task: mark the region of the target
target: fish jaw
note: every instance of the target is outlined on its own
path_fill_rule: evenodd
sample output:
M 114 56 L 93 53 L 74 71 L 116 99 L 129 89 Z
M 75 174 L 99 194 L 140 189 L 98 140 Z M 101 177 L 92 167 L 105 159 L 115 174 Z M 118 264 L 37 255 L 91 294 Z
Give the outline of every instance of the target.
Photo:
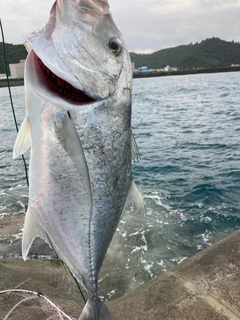
M 108 12 L 108 6 L 107 1 L 96 1 L 96 4 L 91 1 L 68 1 L 58 1 L 53 5 L 48 23 L 41 29 L 29 35 L 26 40 L 26 45 L 34 51 L 45 67 L 58 77 L 77 89 L 83 91 L 93 99 L 98 100 L 106 99 L 115 92 L 118 85 L 118 81 L 124 64 L 124 61 L 128 55 L 124 41 L 111 16 Z M 120 48 L 119 54 L 113 53 L 109 45 L 114 41 Z

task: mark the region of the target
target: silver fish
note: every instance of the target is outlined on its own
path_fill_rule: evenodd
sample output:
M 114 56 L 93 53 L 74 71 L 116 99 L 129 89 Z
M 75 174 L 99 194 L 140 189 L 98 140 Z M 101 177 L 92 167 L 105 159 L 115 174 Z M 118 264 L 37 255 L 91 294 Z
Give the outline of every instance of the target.
M 25 78 L 26 115 L 16 140 L 13 154 L 14 158 L 24 153 L 31 147 L 29 170 L 29 203 L 24 225 L 22 244 L 23 259 L 26 259 L 33 240 L 37 237 L 43 238 L 54 250 L 76 279 L 87 291 L 88 299 L 79 320 L 111 320 L 116 319 L 98 297 L 98 274 L 110 243 L 123 212 L 130 206 L 144 213 L 144 202 L 131 176 L 131 161 L 138 158 L 138 150 L 131 129 L 132 70 L 130 58 L 123 39 L 112 18 L 107 0 L 57 0 L 52 7 L 49 20 L 45 26 L 28 36 L 25 44 L 29 52 L 26 63 Z

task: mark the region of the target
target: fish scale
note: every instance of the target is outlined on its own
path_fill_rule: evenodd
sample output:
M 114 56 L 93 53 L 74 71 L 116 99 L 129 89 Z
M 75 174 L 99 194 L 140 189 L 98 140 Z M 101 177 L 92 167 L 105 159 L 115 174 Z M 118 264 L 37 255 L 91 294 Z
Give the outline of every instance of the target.
M 132 179 L 131 168 L 131 159 L 138 159 L 138 149 L 131 130 L 132 71 L 130 58 L 123 39 L 110 14 L 107 1 L 58 0 L 53 6 L 47 26 L 29 35 L 26 40 L 29 51 L 25 67 L 26 117 L 20 129 L 14 148 L 14 158 L 31 148 L 29 175 L 29 202 L 24 224 L 22 246 L 23 258 L 26 259 L 28 252 L 35 237 L 42 237 L 54 250 L 79 283 L 84 287 L 88 295 L 88 299 L 79 320 L 112 320 L 116 319 L 98 297 L 98 274 L 110 243 L 122 215 L 127 207 L 134 207 L 144 213 L 144 203 Z M 72 94 L 62 95 L 63 84 Z M 88 57 L 94 61 L 93 65 L 88 61 Z

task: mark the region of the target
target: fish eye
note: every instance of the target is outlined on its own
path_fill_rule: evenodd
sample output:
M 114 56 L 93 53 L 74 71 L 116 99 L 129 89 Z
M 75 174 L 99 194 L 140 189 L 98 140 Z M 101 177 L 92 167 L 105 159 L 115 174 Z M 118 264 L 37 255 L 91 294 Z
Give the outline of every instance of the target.
M 121 47 L 119 43 L 115 40 L 113 40 L 113 39 L 109 41 L 109 49 L 113 54 L 117 56 L 119 55 L 121 51 Z

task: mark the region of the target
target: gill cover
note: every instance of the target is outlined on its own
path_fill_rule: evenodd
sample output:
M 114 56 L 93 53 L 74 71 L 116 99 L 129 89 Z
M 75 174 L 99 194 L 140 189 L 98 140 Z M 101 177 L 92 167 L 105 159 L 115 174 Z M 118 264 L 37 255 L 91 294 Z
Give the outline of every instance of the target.
M 115 91 L 118 79 L 121 73 L 123 66 L 123 61 L 126 57 L 127 53 L 124 41 L 109 12 L 108 2 L 105 0 L 88 1 L 90 0 L 59 0 L 53 5 L 48 23 L 41 29 L 30 34 L 26 40 L 26 46 L 31 47 L 44 64 L 55 74 L 66 81 L 74 87 L 85 92 L 87 95 L 96 100 L 104 99 L 108 97 Z M 112 40 L 119 49 L 116 55 L 111 48 L 111 42 Z

